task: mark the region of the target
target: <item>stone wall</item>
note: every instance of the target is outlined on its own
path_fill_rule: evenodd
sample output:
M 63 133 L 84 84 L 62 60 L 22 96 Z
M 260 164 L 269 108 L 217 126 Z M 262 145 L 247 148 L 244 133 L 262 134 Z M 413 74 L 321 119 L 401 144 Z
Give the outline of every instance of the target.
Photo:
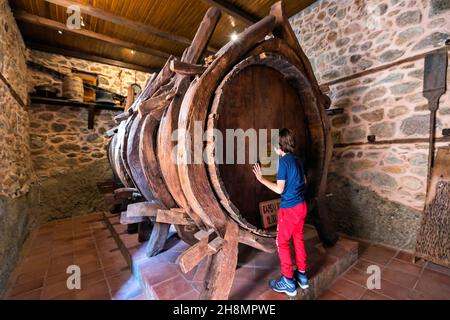
M 30 123 L 31 155 L 38 182 L 37 187 L 43 198 L 37 206 L 41 208 L 40 221 L 45 221 L 89 213 L 105 209 L 103 198 L 97 190 L 97 183 L 110 179 L 112 175 L 107 158 L 106 148 L 109 140 L 103 134 L 117 125 L 112 117 L 123 111 L 96 110 L 94 129 L 88 130 L 88 110 L 84 108 L 79 108 L 43 105 L 34 105 L 29 109 Z M 28 50 L 28 60 L 64 74 L 70 72 L 71 68 L 99 74 L 99 86 L 113 92 L 126 95 L 128 86 L 136 82 L 143 88 L 150 75 L 141 72 L 69 57 L 32 50 Z M 28 66 L 28 92 L 32 93 L 36 85 L 50 84 L 59 88 L 61 93 L 62 86 L 61 79 L 53 74 Z
M 94 129 L 88 129 L 88 110 L 83 108 L 77 108 L 41 105 L 30 108 L 30 123 L 31 155 L 38 182 L 36 187 L 41 195 L 41 201 L 34 205 L 41 208 L 40 221 L 42 222 L 99 211 L 106 210 L 103 197 L 97 190 L 97 183 L 112 179 L 112 173 L 107 159 L 106 148 L 108 140 L 104 135 L 106 131 L 117 125 L 112 118 L 120 112 L 105 110 L 100 110 L 95 113 Z
M 25 46 L 6 0 L 0 0 L 0 132 L 0 295 L 6 282 L 9 273 L 13 268 L 18 258 L 23 243 L 35 221 L 35 216 L 29 213 L 27 209 L 27 194 L 30 189 L 33 178 L 29 144 L 29 121 L 26 109 L 27 97 L 25 51 Z
M 143 88 L 150 74 L 138 71 L 118 67 L 60 55 L 33 50 L 28 50 L 28 60 L 39 64 L 63 74 L 70 74 L 72 67 L 81 71 L 85 71 L 98 74 L 98 86 L 126 97 L 128 88 L 132 83 L 138 83 Z M 62 80 L 48 73 L 30 67 L 28 74 L 28 90 L 31 94 L 35 86 L 47 84 L 57 87 L 62 93 Z
M 311 62 L 320 85 L 329 85 L 333 108 L 344 108 L 344 114 L 330 117 L 335 148 L 331 166 L 328 190 L 332 195 L 329 199 L 330 212 L 340 231 L 386 244 L 409 249 L 414 247 L 416 233 L 420 223 L 420 212 L 424 206 L 426 187 L 428 144 L 411 140 L 419 138 L 428 139 L 429 125 L 429 113 L 426 99 L 422 96 L 424 59 L 402 60 L 445 46 L 445 40 L 450 38 L 450 2 L 445 0 L 343 0 L 337 1 L 321 0 L 290 19 L 302 46 Z M 450 90 L 441 99 L 437 122 L 437 136 L 442 137 L 442 128 L 450 128 Z M 374 134 L 379 142 L 402 139 L 404 143 L 377 145 L 369 144 L 366 138 Z M 386 66 L 384 70 L 373 72 L 369 70 Z M 449 144 L 439 142 L 439 146 Z

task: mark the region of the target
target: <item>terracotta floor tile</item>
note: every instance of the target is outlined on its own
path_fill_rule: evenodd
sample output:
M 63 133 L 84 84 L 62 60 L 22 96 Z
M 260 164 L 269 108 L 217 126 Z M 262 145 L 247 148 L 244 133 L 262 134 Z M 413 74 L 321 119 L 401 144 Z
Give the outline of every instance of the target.
M 8 297 L 7 300 L 40 300 L 42 292 L 42 288 L 41 288 L 39 289 L 38 289 L 21 294 L 12 297 Z
M 288 300 L 288 296 L 286 294 L 278 293 L 277 293 L 270 289 L 267 290 L 260 294 L 257 300 Z
M 371 245 L 361 256 L 361 258 L 378 263 L 384 265 L 386 265 L 397 253 L 397 251 L 389 248 L 384 247 L 377 245 Z
M 21 273 L 16 277 L 14 285 L 16 286 L 28 283 L 32 281 L 41 280 L 43 280 L 45 276 L 45 274 L 43 275 L 39 275 L 33 274 Z
M 262 252 L 258 252 L 255 257 L 254 259 L 254 263 L 255 267 L 262 268 L 267 268 L 271 269 L 279 266 L 280 262 L 277 254 L 273 254 Z
M 97 254 L 96 250 L 91 250 L 89 251 L 82 251 L 78 253 L 74 254 L 74 260 L 73 258 L 74 264 L 80 265 L 88 263 L 97 262 L 101 261 Z
M 366 291 L 361 298 L 361 300 L 392 300 L 391 298 L 383 295 L 374 290 L 366 290 Z
M 370 266 L 375 266 L 373 265 L 380 267 L 380 269 L 384 267 L 380 264 L 375 263 L 371 261 L 366 260 L 361 258 L 362 259 L 358 259 L 356 263 L 355 262 L 354 267 L 362 271 L 363 272 L 367 272 L 367 271 Z
M 382 279 L 388 280 L 389 281 L 402 286 L 406 288 L 413 289 L 418 279 L 418 275 L 415 275 L 400 271 L 401 270 L 396 270 L 389 267 L 386 267 L 382 272 Z
M 153 289 L 159 300 L 173 299 L 177 299 L 180 295 L 181 296 L 193 290 L 192 285 L 184 279 L 181 275 L 177 275 L 176 277 L 168 280 L 164 282 L 159 283 L 153 286 Z
M 77 300 L 111 300 L 111 297 L 108 285 L 107 285 L 106 281 L 102 281 L 92 285 L 85 289 L 80 291 L 76 290 L 76 296 Z
M 39 277 L 44 276 L 48 269 L 50 265 L 50 259 L 46 258 L 44 260 L 40 258 L 34 258 L 30 259 L 25 259 L 21 264 L 19 267 L 19 272 L 25 274 L 36 275 L 34 276 Z
M 358 300 L 366 290 L 366 287 L 364 287 L 348 281 L 348 280 L 342 278 L 335 282 L 330 288 L 330 289 L 336 293 L 341 295 L 350 300 Z
M 203 281 L 206 275 L 210 265 L 211 257 L 208 257 L 198 266 L 197 271 L 193 279 L 195 281 Z
M 156 264 L 146 266 L 141 273 L 146 283 L 152 286 L 170 279 L 172 279 L 178 276 L 181 276 L 178 271 L 175 265 L 169 265 L 162 263 L 154 263 Z
M 66 273 L 66 270 L 63 271 L 65 272 L 61 272 L 54 275 L 47 275 L 44 282 L 44 286 L 49 286 L 55 284 L 55 283 L 66 282 L 68 278 L 70 275 Z
M 354 268 L 352 268 L 343 275 L 343 279 L 344 278 L 357 284 L 361 286 L 366 287 L 367 283 L 367 280 L 369 276 L 367 273 L 363 272 L 358 269 Z
M 83 273 L 82 271 L 81 278 L 81 288 L 83 289 L 87 289 L 92 285 L 102 281 L 105 280 L 104 270 L 98 270 L 93 272 L 87 273 Z
M 49 300 L 61 295 L 66 294 L 73 292 L 72 290 L 68 289 L 67 284 L 67 279 L 63 280 L 50 284 L 46 285 L 43 290 L 42 299 L 45 300 Z
M 243 281 L 235 279 L 232 286 L 229 297 L 230 300 L 245 300 L 243 299 L 251 300 L 255 300 L 268 289 L 268 283 L 255 282 L 251 281 Z
M 255 277 L 255 268 L 251 267 L 238 267 L 235 273 L 235 280 L 241 280 L 254 281 Z
M 317 299 L 320 300 L 347 300 L 345 297 L 337 293 L 330 290 L 329 290 L 325 292 Z
M 420 292 L 428 293 L 441 299 L 450 299 L 450 277 L 438 272 L 429 269 L 425 269 L 423 272 L 415 289 Z
M 427 269 L 441 273 L 449 277 L 450 277 L 450 268 L 435 264 L 431 262 L 428 262 L 425 268 Z
M 11 296 L 16 296 L 22 294 L 27 293 L 34 290 L 42 288 L 44 283 L 44 278 L 35 278 L 25 283 L 19 285 L 15 285 L 8 293 L 8 296 L 13 297 Z
M 178 297 L 177 300 L 199 300 L 200 296 L 200 292 L 199 294 L 196 290 L 192 290 Z
M 396 300 L 408 300 L 410 295 L 410 291 L 413 289 L 406 288 L 392 282 L 381 279 L 381 289 L 376 291 L 380 293 Z
M 139 295 L 142 294 L 142 290 L 139 284 L 133 276 L 130 271 L 127 271 L 113 277 L 107 279 L 108 284 L 110 289 L 111 295 L 114 300 L 127 300 Z
M 194 277 L 197 271 L 198 267 L 199 266 L 194 267 L 191 271 L 187 273 L 183 273 L 180 268 L 179 265 L 176 265 L 176 267 L 178 271 L 185 279 L 189 281 L 193 280 Z
M 68 291 L 53 297 L 50 299 L 44 299 L 47 300 L 53 300 L 66 301 L 70 301 L 77 300 L 76 293 L 75 291 Z
M 123 259 L 122 260 L 112 264 L 107 265 L 109 266 L 104 266 L 104 271 L 106 276 L 109 277 L 114 276 L 123 272 L 126 271 L 130 270 L 130 268 L 127 262 Z
M 414 300 L 442 300 L 443 298 L 433 294 L 434 293 L 430 293 L 420 292 L 416 290 L 411 290 L 409 294 L 409 299 Z M 449 300 L 448 297 L 447 299 L 443 299 L 445 300 Z
M 389 268 L 398 271 L 406 273 L 417 276 L 422 272 L 422 267 L 413 264 L 408 262 L 396 259 L 393 259 L 388 265 Z
M 255 268 L 254 271 L 255 272 L 254 277 L 255 277 L 255 281 L 259 282 L 263 282 L 267 283 L 270 280 L 279 278 L 281 276 L 281 272 L 280 268 L 275 269 Z

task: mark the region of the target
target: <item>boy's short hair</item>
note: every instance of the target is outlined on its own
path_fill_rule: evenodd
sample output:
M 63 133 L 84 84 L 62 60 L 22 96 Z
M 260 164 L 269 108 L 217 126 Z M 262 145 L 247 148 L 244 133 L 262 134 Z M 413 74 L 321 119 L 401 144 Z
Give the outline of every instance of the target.
M 296 142 L 295 141 L 295 137 L 294 133 L 290 130 L 286 128 L 285 128 L 280 131 L 279 136 L 279 142 L 281 150 L 286 153 L 294 153 L 295 151 L 295 146 Z

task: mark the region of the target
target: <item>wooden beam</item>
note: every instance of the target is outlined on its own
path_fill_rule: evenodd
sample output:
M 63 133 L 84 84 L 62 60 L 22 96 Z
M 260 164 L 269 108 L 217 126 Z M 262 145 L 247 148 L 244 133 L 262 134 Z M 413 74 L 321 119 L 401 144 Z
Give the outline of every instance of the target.
M 259 21 L 261 19 L 241 9 L 230 3 L 225 0 L 202 0 L 206 3 L 211 6 L 214 6 L 219 8 L 224 12 L 225 12 L 231 16 L 244 22 L 245 23 L 250 25 L 255 23 Z
M 137 21 L 131 20 L 121 16 L 116 15 L 112 13 L 90 5 L 80 3 L 75 1 L 65 0 L 45 0 L 59 6 L 68 7 L 72 5 L 76 5 L 80 8 L 81 12 L 90 16 L 122 26 L 132 30 L 140 32 L 145 33 L 175 42 L 181 45 L 190 45 L 192 41 L 190 39 L 167 32 L 159 29 L 150 25 L 145 24 Z M 217 49 L 213 47 L 207 47 L 209 52 L 213 53 L 217 52 Z
M 34 50 L 57 54 L 69 57 L 91 61 L 109 65 L 124 68 L 148 73 L 152 73 L 159 72 L 159 68 L 150 68 L 125 62 L 107 58 L 89 54 L 77 51 L 73 51 L 68 49 L 54 47 L 43 44 L 32 42 L 27 41 L 26 43 L 27 47 Z
M 166 59 L 170 57 L 169 53 L 147 47 L 123 40 L 115 38 L 102 34 L 97 33 L 89 30 L 83 29 L 69 29 L 66 24 L 53 20 L 30 14 L 26 12 L 22 11 L 15 11 L 14 15 L 17 20 L 28 23 L 56 30 L 63 30 L 67 32 L 76 34 L 115 45 L 144 53 L 154 56 Z

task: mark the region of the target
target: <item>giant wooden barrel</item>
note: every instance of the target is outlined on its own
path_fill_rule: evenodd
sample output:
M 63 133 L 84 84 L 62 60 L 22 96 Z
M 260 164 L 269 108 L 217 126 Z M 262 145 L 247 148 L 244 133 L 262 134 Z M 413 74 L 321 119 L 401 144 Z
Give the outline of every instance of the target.
M 280 197 L 257 182 L 252 172 L 253 161 L 249 161 L 249 143 L 245 144 L 246 163 L 225 164 L 214 161 L 218 155 L 213 132 L 220 132 L 225 137 L 224 146 L 232 145 L 231 136 L 227 137 L 227 130 L 266 130 L 268 136 L 256 138 L 266 141 L 255 141 L 258 145 L 271 144 L 271 130 L 290 128 L 295 132 L 297 143 L 295 153 L 304 160 L 308 184 L 307 201 L 321 239 L 330 244 L 336 242 L 336 234 L 329 223 L 323 201 L 326 183 L 327 170 L 331 155 L 331 141 L 326 110 L 329 106 L 329 99 L 321 92 L 309 62 L 301 49 L 284 13 L 282 3 L 277 3 L 266 18 L 245 30 L 235 42 L 231 42 L 207 59 L 207 65 L 196 66 L 220 17 L 219 11 L 213 8 L 208 11 L 191 45 L 185 52 L 180 61 L 171 58 L 158 75 L 152 78 L 128 113 L 128 118 L 121 123 L 117 137 L 119 143 L 111 144 L 111 148 L 124 148 L 110 153 L 121 154 L 125 171 L 138 189 L 161 203 L 166 219 L 168 210 L 182 238 L 199 248 L 206 241 L 212 243 L 208 252 L 214 256 L 209 277 L 212 284 L 205 289 L 204 298 L 227 298 L 236 266 L 238 241 L 270 253 L 276 250 L 275 242 L 276 228 L 263 230 L 258 204 Z M 183 270 L 188 271 L 199 254 L 194 250 L 188 251 L 179 259 Z M 205 143 L 192 143 L 192 138 L 198 133 L 207 135 Z M 205 161 L 188 161 L 198 151 L 205 155 Z M 227 151 L 235 154 L 235 148 Z M 121 179 L 127 180 L 123 173 Z

